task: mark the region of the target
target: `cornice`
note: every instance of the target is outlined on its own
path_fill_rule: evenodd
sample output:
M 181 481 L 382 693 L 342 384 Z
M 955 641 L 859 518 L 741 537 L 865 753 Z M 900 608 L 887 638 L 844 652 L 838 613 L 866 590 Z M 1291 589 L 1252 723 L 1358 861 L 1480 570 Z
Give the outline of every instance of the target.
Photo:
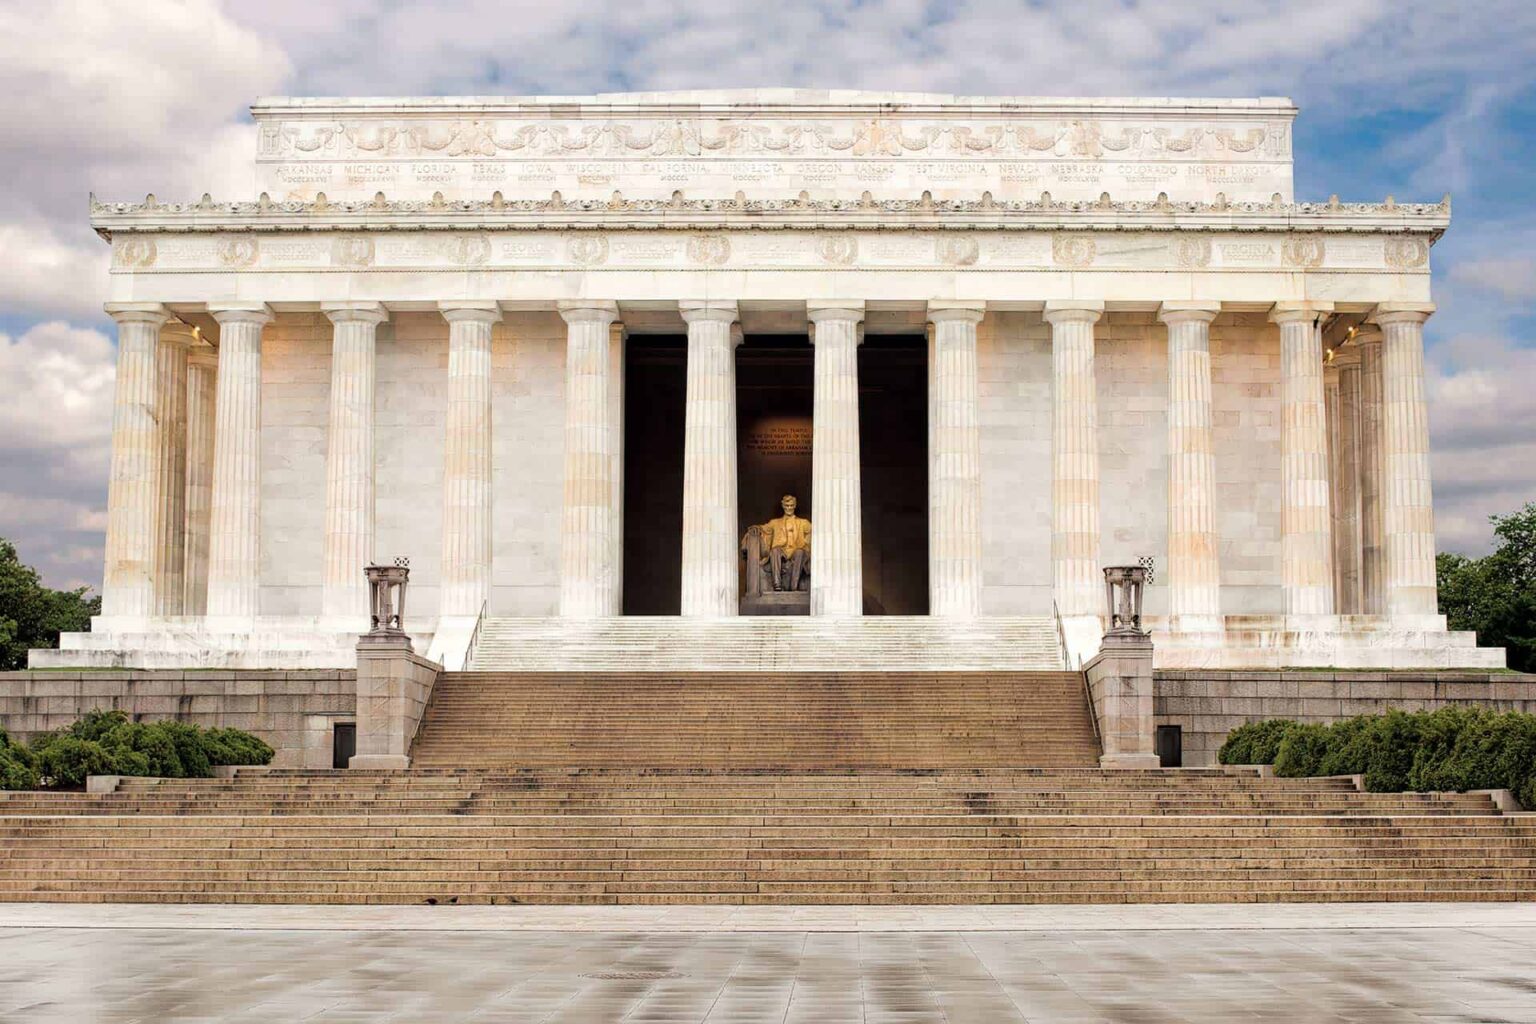
M 919 199 L 876 199 L 867 191 L 861 199 L 812 199 L 805 193 L 791 199 L 687 199 L 678 191 L 669 199 L 630 199 L 616 192 L 610 200 L 565 200 L 557 191 L 546 199 L 504 199 L 499 192 L 485 200 L 447 200 L 439 193 L 429 200 L 390 200 L 381 192 L 372 200 L 331 202 L 322 194 L 312 202 L 271 200 L 265 193 L 256 201 L 217 202 L 207 195 L 195 203 L 161 203 L 151 194 L 143 203 L 102 203 L 90 197 L 91 226 L 108 241 L 117 233 L 368 231 L 632 229 L 652 230 L 845 228 L 875 231 L 935 228 L 962 230 L 1047 230 L 1413 233 L 1437 240 L 1450 223 L 1450 195 L 1435 204 L 1399 204 L 1391 196 L 1381 203 L 1303 203 L 1263 202 L 1174 202 L 1163 196 L 1147 201 L 1113 201 L 1107 194 L 1094 202 L 1056 202 L 1045 192 L 1038 201 L 995 201 L 988 192 L 974 200 L 934 199 L 926 191 Z

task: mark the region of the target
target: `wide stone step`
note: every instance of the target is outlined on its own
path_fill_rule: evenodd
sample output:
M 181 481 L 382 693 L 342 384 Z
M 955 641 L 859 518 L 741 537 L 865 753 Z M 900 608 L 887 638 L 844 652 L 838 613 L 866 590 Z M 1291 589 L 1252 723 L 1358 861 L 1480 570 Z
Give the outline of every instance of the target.
M 809 617 L 746 617 L 718 620 L 690 620 L 672 617 L 624 617 L 586 621 L 547 619 L 486 618 L 482 623 L 469 667 L 478 670 L 574 672 L 627 671 L 822 672 L 841 669 L 869 671 L 976 670 L 1058 670 L 1064 667 L 1054 620 L 1049 617 L 988 619 L 959 623 L 922 616 L 879 616 L 832 620 Z

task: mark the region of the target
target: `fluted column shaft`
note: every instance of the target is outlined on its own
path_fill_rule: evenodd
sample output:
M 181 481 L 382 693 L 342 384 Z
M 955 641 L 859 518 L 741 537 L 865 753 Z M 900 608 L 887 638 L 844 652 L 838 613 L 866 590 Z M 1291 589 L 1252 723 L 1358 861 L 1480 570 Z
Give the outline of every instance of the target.
M 1169 352 L 1168 447 L 1168 571 L 1169 613 L 1174 629 L 1205 630 L 1221 628 L 1218 538 L 1215 516 L 1215 478 L 1209 329 L 1219 309 L 1211 305 L 1165 302 L 1159 317 L 1167 324 Z
M 681 609 L 683 616 L 724 617 L 738 614 L 738 519 L 735 350 L 737 342 L 732 326 L 738 316 L 735 302 L 682 302 L 681 313 L 688 326 L 684 464 Z
M 213 466 L 217 368 L 217 351 L 207 346 L 199 346 L 190 351 L 187 370 L 185 532 L 183 615 L 206 615 L 209 541 L 209 521 Z
M 1362 589 L 1361 498 L 1361 372 L 1359 364 L 1351 362 L 1340 366 L 1338 372 L 1338 428 L 1334 435 L 1334 470 L 1336 482 L 1335 541 L 1336 577 L 1339 582 L 1335 609 L 1340 614 L 1359 614 L 1363 612 Z
M 929 303 L 928 318 L 933 325 L 931 365 L 930 485 L 929 512 L 930 615 L 969 619 L 980 616 L 982 583 L 981 490 L 977 332 L 985 311 L 982 304 Z
M 368 588 L 363 568 L 375 558 L 375 476 L 374 431 L 376 382 L 376 342 L 378 326 L 388 315 L 379 303 L 325 304 L 322 308 L 333 324 L 330 394 L 327 439 L 325 527 L 323 553 L 322 614 L 327 617 L 361 617 L 368 614 Z
M 1102 303 L 1047 303 L 1044 317 L 1052 326 L 1053 391 L 1052 472 L 1052 550 L 1053 596 L 1062 617 L 1096 615 L 1102 610 L 1104 585 L 1100 553 L 1100 502 L 1094 329 L 1102 313 Z
M 444 447 L 443 526 L 440 616 L 477 616 L 490 597 L 492 561 L 492 331 L 502 314 L 494 302 L 439 305 L 449 326 L 448 395 Z
M 619 406 L 613 399 L 616 383 L 611 351 L 610 327 L 618 318 L 616 303 L 591 302 L 560 307 L 568 328 L 565 404 L 565 475 L 562 522 L 561 616 L 583 618 L 617 615 L 620 611 L 619 569 L 615 563 L 620 550 L 617 479 L 619 457 L 615 447 L 622 434 L 612 421 Z
M 810 305 L 809 316 L 814 326 L 813 432 L 812 443 L 812 543 L 810 611 L 812 615 L 862 615 L 862 571 L 861 484 L 857 357 L 863 301 Z
M 160 522 L 162 479 L 160 444 L 159 334 L 169 312 L 156 304 L 108 304 L 107 311 L 118 324 L 119 342 L 114 401 L 102 607 L 103 617 L 148 617 L 157 613 L 155 571 L 161 540 Z
M 1426 307 L 1406 308 L 1382 305 L 1372 318 L 1382 328 L 1383 438 L 1383 518 L 1385 534 L 1385 611 L 1390 616 L 1435 616 L 1438 612 L 1435 561 L 1435 544 L 1423 356 L 1423 325 L 1432 311 Z
M 264 306 L 243 308 L 216 307 L 211 311 L 220 325 L 213 480 L 210 505 L 208 592 L 208 616 L 249 621 L 257 614 L 260 577 L 261 396 L 261 338 L 263 327 L 273 319 Z
M 188 353 L 196 338 L 191 327 L 177 320 L 162 326 L 157 354 L 160 485 L 158 520 L 160 535 L 155 568 L 156 614 L 164 616 L 182 615 L 184 606 L 185 566 L 187 443 L 187 393 Z
M 1385 530 L 1383 514 L 1383 469 L 1382 336 L 1378 327 L 1370 326 L 1360 331 L 1357 338 L 1360 354 L 1360 411 L 1361 431 L 1360 450 L 1361 580 L 1362 612 L 1368 615 L 1386 615 L 1385 594 Z
M 1281 459 L 1282 481 L 1281 528 L 1282 554 L 1282 608 L 1287 615 L 1331 615 L 1334 611 L 1334 569 L 1328 456 L 1329 450 L 1323 376 L 1323 355 L 1317 321 L 1324 309 L 1309 304 L 1284 304 L 1275 306 L 1270 319 L 1279 324 L 1281 363 Z

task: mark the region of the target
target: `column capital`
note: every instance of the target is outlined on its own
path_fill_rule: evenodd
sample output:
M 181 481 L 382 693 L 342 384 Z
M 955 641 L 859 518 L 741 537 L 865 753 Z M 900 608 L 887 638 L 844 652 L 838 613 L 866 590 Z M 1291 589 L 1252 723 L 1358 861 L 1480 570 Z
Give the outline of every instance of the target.
M 591 323 L 611 324 L 620 318 L 617 302 L 609 300 L 562 300 L 557 305 L 558 312 L 568 324 L 593 322 Z
M 104 311 L 119 324 L 133 322 L 161 324 L 171 317 L 170 309 L 159 303 L 125 302 L 109 302 L 104 305 Z
M 1359 326 L 1353 337 L 1353 341 L 1356 346 L 1363 347 L 1373 345 L 1380 345 L 1383 339 L 1382 331 L 1378 325 L 1367 322 Z
M 1166 324 L 1189 322 L 1197 322 L 1210 323 L 1219 314 L 1221 307 L 1220 302 L 1204 301 L 1164 301 L 1158 311 L 1158 318 Z
M 1368 318 L 1369 322 L 1380 325 L 1392 323 L 1424 323 L 1435 312 L 1436 306 L 1431 303 L 1414 303 L 1393 302 L 1378 304 Z
M 274 312 L 264 303 L 208 303 L 207 310 L 221 326 L 234 323 L 252 323 L 264 325 L 272 321 Z
M 195 327 L 178 319 L 170 319 L 161 326 L 160 339 L 162 343 L 177 345 L 190 349 L 199 344 L 200 338 L 199 334 Z
M 1079 322 L 1096 323 L 1101 317 L 1104 311 L 1104 302 L 1095 300 L 1048 300 L 1044 305 L 1043 319 L 1050 324 Z
M 503 313 L 498 302 L 491 300 L 461 300 L 438 302 L 437 309 L 448 323 L 463 322 L 473 322 L 498 323 L 503 319 Z
M 734 323 L 739 319 L 738 303 L 734 300 L 680 300 L 679 305 L 679 312 L 686 323 L 715 321 L 719 322 Z
M 978 323 L 985 317 L 986 305 L 984 301 L 930 300 L 927 304 L 927 319 L 930 323 L 953 322 Z
M 349 322 L 359 322 L 377 324 L 387 320 L 389 314 L 381 302 L 330 302 L 321 304 L 321 310 L 333 324 Z
M 811 300 L 807 302 L 807 316 L 815 324 L 824 321 L 849 321 L 860 323 L 864 320 L 865 302 L 861 299 L 844 299 L 840 300 Z
M 1270 321 L 1279 324 L 1301 322 L 1311 323 L 1316 321 L 1319 317 L 1333 311 L 1335 305 L 1331 302 L 1276 302 L 1269 313 Z

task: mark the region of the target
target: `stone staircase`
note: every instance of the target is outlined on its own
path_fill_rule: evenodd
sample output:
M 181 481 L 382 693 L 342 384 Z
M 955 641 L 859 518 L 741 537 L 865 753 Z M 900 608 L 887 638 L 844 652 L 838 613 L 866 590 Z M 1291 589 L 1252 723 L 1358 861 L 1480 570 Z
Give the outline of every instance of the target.
M 718 671 L 683 673 L 601 672 L 445 673 L 439 676 L 412 750 L 413 766 L 437 768 L 567 767 L 838 769 L 842 768 L 1087 767 L 1097 765 L 1098 748 L 1080 674 L 1063 672 L 897 672 L 747 673 Z
M 415 769 L 404 772 L 245 771 L 232 780 L 132 781 L 113 794 L 7 794 L 0 803 L 0 900 L 315 903 L 889 903 L 1196 902 L 1529 899 L 1536 890 L 1536 816 L 1501 816 L 1485 796 L 1359 794 L 1345 780 L 1271 780 L 1209 769 L 1116 773 L 1087 769 L 780 771 L 537 768 L 514 771 Z
M 0 793 L 0 901 L 220 903 L 688 903 L 787 904 L 1519 900 L 1536 894 L 1536 815 L 1503 815 L 1486 795 L 1367 794 L 1343 779 L 1270 780 L 1244 770 L 1100 771 L 1080 674 L 1057 671 L 635 671 L 445 673 L 439 679 L 406 771 L 239 770 L 230 780 L 126 780 L 112 793 Z
M 588 620 L 545 618 L 485 618 L 466 667 L 475 671 L 560 672 L 702 672 L 1059 671 L 1065 667 L 1055 621 L 1048 617 L 990 618 L 961 622 L 923 616 L 876 616 L 849 618 L 793 617 L 742 617 L 715 620 L 628 616 Z

